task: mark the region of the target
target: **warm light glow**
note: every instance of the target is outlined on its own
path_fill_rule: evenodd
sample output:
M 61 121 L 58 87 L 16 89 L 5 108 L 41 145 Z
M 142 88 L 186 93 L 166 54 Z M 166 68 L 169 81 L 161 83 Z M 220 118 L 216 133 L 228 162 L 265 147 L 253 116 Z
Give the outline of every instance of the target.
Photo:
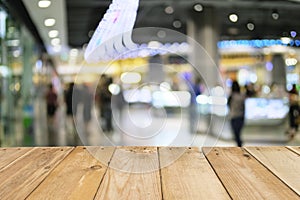
M 54 46 L 56 46 L 60 44 L 60 39 L 59 38 L 55 38 L 51 40 L 51 44 Z
M 291 40 L 289 37 L 282 37 L 281 40 L 283 44 L 289 44 Z
M 137 83 L 141 81 L 141 75 L 139 73 L 133 72 L 126 72 L 122 74 L 121 75 L 121 81 L 124 83 L 132 84 Z
M 53 47 L 53 51 L 58 53 L 59 52 L 61 51 L 61 45 L 58 45 Z
M 38 6 L 41 8 L 46 8 L 50 6 L 51 5 L 51 1 L 49 0 L 41 0 L 38 2 Z
M 233 13 L 234 14 L 230 14 L 229 16 L 229 19 L 230 21 L 235 23 L 236 22 L 238 21 L 238 15 Z
M 297 59 L 293 58 L 287 58 L 285 61 L 286 65 L 289 66 L 295 66 L 297 63 Z
M 50 38 L 54 38 L 58 36 L 59 32 L 56 30 L 53 30 L 49 31 L 48 35 Z
M 204 95 L 199 95 L 196 97 L 196 101 L 198 104 L 202 104 L 203 105 L 208 104 L 208 96 Z
M 50 26 L 54 26 L 56 22 L 57 21 L 53 18 L 47 18 L 49 19 L 45 19 L 44 24 L 44 25 L 49 27 Z
M 247 23 L 247 26 L 248 30 L 253 31 L 255 27 L 256 26 L 252 23 L 251 22 Z
M 198 12 L 201 12 L 203 10 L 203 6 L 200 4 L 195 4 L 194 6 L 194 10 Z
M 162 82 L 160 85 L 160 90 L 163 91 L 170 91 L 171 89 L 171 87 L 169 83 L 167 82 Z
M 165 13 L 170 14 L 171 14 L 175 11 L 174 10 L 172 6 L 167 6 L 165 9 Z
M 71 49 L 70 52 L 70 56 L 72 57 L 76 57 L 77 56 L 79 52 L 78 49 Z
M 181 21 L 177 20 L 176 20 L 173 22 L 173 26 L 176 28 L 181 28 L 182 25 Z
M 115 84 L 110 84 L 108 88 L 111 94 L 116 95 L 118 95 L 119 94 L 121 90 L 119 85 Z

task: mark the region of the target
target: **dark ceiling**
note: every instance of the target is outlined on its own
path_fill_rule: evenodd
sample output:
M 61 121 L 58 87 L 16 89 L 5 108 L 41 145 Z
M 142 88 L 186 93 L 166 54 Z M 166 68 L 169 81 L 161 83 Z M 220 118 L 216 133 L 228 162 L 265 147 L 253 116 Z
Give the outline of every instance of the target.
M 294 0 L 285 1 L 279 0 L 272 1 L 256 0 L 140 0 L 140 3 L 137 17 L 135 27 L 160 27 L 173 29 L 186 34 L 186 23 L 190 16 L 199 16 L 200 19 L 204 12 L 196 13 L 193 9 L 194 4 L 198 2 L 202 4 L 204 9 L 211 7 L 215 9 L 216 17 L 218 21 L 220 33 L 220 39 L 237 39 L 278 38 L 290 32 L 291 30 L 300 31 L 300 1 Z M 68 32 L 69 45 L 72 47 L 82 47 L 83 44 L 88 43 L 90 31 L 95 30 L 97 26 L 111 2 L 108 0 L 66 0 L 67 8 Z M 228 20 L 228 15 L 233 12 L 239 14 L 239 19 L 237 23 L 233 23 Z M 245 25 L 250 21 L 256 25 L 254 31 L 249 31 Z M 182 22 L 182 28 L 174 28 L 172 25 L 177 18 Z M 174 14 L 165 14 L 165 8 L 171 5 L 174 9 Z M 275 9 L 279 13 L 279 17 L 276 21 L 272 17 L 272 13 Z

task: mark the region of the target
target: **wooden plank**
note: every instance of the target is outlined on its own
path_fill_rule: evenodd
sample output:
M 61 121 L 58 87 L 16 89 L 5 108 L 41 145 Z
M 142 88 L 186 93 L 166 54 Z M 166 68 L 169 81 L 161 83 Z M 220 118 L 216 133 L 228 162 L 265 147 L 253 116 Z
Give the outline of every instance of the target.
M 3 168 L 0 172 L 0 195 L 1 199 L 23 199 L 29 195 L 44 179 L 57 165 L 57 164 L 67 156 L 72 149 L 71 147 L 66 147 L 64 148 L 35 148 L 27 154 L 13 163 L 9 167 Z
M 112 158 L 109 168 L 102 182 L 95 198 L 96 199 L 150 199 L 162 199 L 161 190 L 157 149 L 156 147 L 119 147 Z
M 300 156 L 291 151 L 284 147 L 247 147 L 246 150 L 258 160 L 267 168 L 291 188 L 300 196 Z
M 298 199 L 299 196 L 261 164 L 252 156 L 249 153 L 242 149 L 237 147 L 231 147 L 227 148 L 224 147 L 220 148 L 203 148 L 204 153 L 220 179 L 223 183 L 230 195 L 234 199 Z
M 74 151 L 57 166 L 41 184 L 27 199 L 45 199 L 46 196 L 49 199 L 93 199 L 96 193 L 102 179 L 107 169 L 107 166 L 110 160 L 115 148 L 113 147 L 77 147 Z
M 299 155 L 300 155 L 300 146 L 288 146 L 287 148 L 292 151 Z
M 224 188 L 203 154 L 199 152 L 198 148 L 177 148 L 165 147 L 163 148 L 159 148 L 159 155 L 160 163 L 164 166 L 161 170 L 162 186 L 163 195 L 164 199 L 168 200 L 179 199 L 188 199 L 186 200 L 195 199 L 195 200 L 202 199 L 230 199 L 229 195 Z M 184 149 L 184 152 L 181 151 Z
M 23 147 L 25 148 L 0 148 L 0 170 L 2 169 L 20 157 L 24 155 L 28 152 L 34 148 L 27 147 Z

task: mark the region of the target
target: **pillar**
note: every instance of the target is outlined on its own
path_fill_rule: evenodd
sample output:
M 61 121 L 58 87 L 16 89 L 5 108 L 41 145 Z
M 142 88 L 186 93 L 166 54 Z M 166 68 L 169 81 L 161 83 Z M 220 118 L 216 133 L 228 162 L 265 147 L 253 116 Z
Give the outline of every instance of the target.
M 165 80 L 165 74 L 163 68 L 163 62 L 161 56 L 157 55 L 150 58 L 148 62 L 149 71 L 148 72 L 147 81 L 150 82 L 157 84 L 159 84 Z
M 218 62 L 219 58 L 218 53 L 217 43 L 219 40 L 219 24 L 217 18 L 216 12 L 214 8 L 207 7 L 200 13 L 194 13 L 187 22 L 187 26 L 188 42 L 190 45 L 192 50 L 189 56 L 189 60 L 196 70 L 195 73 L 199 73 L 204 80 L 208 88 L 211 88 L 220 83 L 221 79 L 219 75 L 218 68 Z
M 285 62 L 283 56 L 284 55 L 279 54 L 275 54 L 274 56 L 273 54 L 272 62 L 273 66 L 272 73 L 272 81 L 277 85 L 279 85 L 283 87 L 284 89 L 286 86 L 286 69 Z

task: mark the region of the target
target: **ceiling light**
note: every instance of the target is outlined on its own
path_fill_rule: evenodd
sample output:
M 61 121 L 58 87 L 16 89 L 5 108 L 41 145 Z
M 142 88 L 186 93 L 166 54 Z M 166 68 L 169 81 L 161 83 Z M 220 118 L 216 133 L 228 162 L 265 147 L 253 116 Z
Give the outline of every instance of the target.
M 255 26 L 252 22 L 248 22 L 247 25 L 248 30 L 253 31 L 255 27 Z
M 157 36 L 160 38 L 165 38 L 166 36 L 166 32 L 164 30 L 160 30 L 157 32 Z
M 238 21 L 238 15 L 234 13 L 233 13 L 229 15 L 229 19 L 230 21 L 235 23 L 236 22 Z
M 91 38 L 93 36 L 94 32 L 94 30 L 90 30 L 88 33 L 88 37 Z
M 50 38 L 54 38 L 58 36 L 59 32 L 56 30 L 53 30 L 49 31 L 48 35 Z
M 290 33 L 291 37 L 295 38 L 297 34 L 297 32 L 295 31 L 290 31 Z
M 51 40 L 51 44 L 54 46 L 60 45 L 60 39 L 59 38 L 55 38 Z
M 298 62 L 297 59 L 293 58 L 288 58 L 285 60 L 285 64 L 288 66 L 295 66 L 297 63 Z
M 70 56 L 72 57 L 76 57 L 77 56 L 79 51 L 77 50 L 79 49 L 71 49 L 70 52 Z
M 203 10 L 203 6 L 202 5 L 198 3 L 199 4 L 195 4 L 194 6 L 194 10 L 198 12 L 201 12 Z
M 46 26 L 54 26 L 56 22 L 57 21 L 53 18 L 47 18 L 49 19 L 45 19 L 44 24 Z
M 182 24 L 181 21 L 177 20 L 174 20 L 173 25 L 175 28 L 181 28 Z
M 51 1 L 49 0 L 41 0 L 38 2 L 38 6 L 41 8 L 46 8 L 50 6 L 51 5 Z
M 282 43 L 287 45 L 288 44 L 290 43 L 291 39 L 288 37 L 281 37 L 281 41 Z
M 165 13 L 170 14 L 171 14 L 175 11 L 174 10 L 172 6 L 167 6 L 165 9 Z
M 56 45 L 58 46 L 54 46 L 53 49 L 54 52 L 60 52 L 61 50 L 61 45 Z
M 156 41 L 150 41 L 148 44 L 148 48 L 157 49 L 161 47 L 162 45 L 160 42 Z
M 122 73 L 121 76 L 121 81 L 124 83 L 132 84 L 140 82 L 142 77 L 141 76 L 139 73 L 135 72 L 124 72 L 126 73 Z
M 272 13 L 272 17 L 274 20 L 278 20 L 279 18 L 279 14 L 277 10 L 275 8 Z

